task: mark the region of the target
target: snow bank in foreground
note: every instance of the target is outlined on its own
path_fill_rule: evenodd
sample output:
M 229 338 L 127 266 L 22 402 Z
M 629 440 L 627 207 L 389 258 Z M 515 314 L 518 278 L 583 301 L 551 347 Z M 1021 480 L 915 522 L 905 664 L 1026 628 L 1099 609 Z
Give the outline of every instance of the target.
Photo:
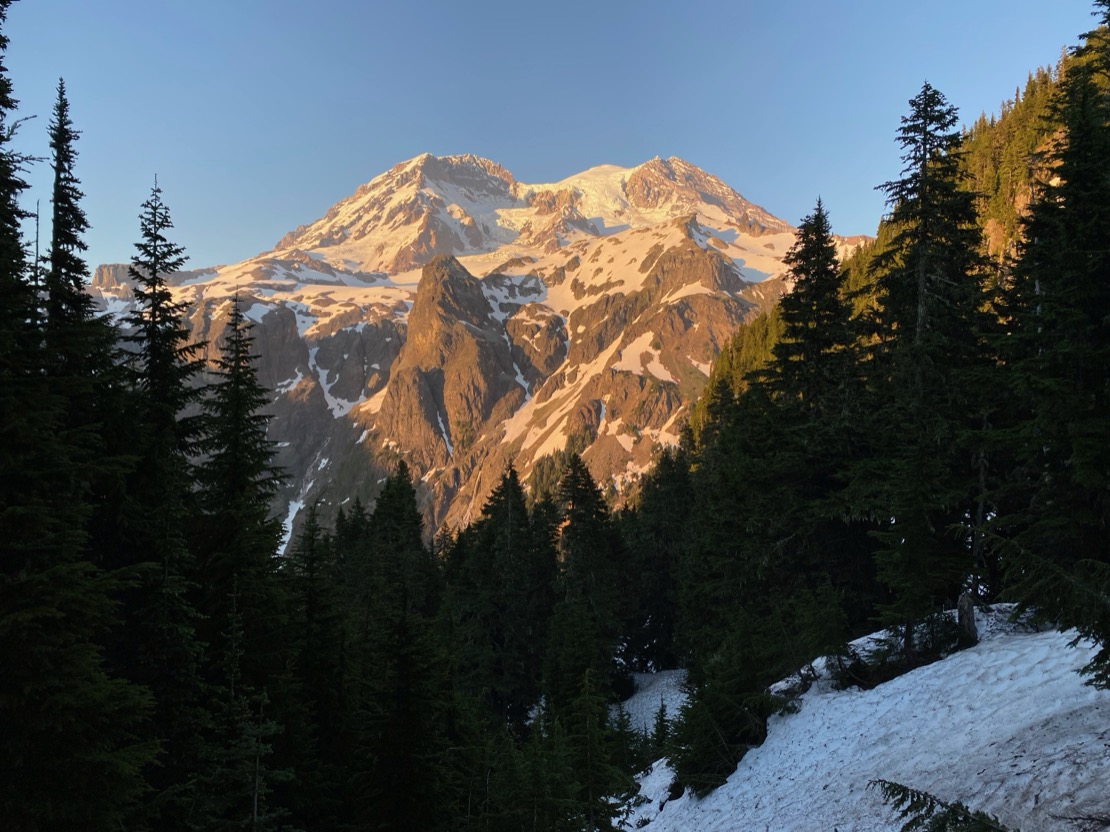
M 899 828 L 894 815 L 867 782 L 879 778 L 896 781 L 997 815 L 1006 824 L 1028 832 L 1076 829 L 1060 816 L 1110 814 L 1110 692 L 1090 689 L 1075 672 L 1093 655 L 1089 645 L 1067 648 L 1072 634 L 1023 632 L 1002 624 L 1003 616 L 997 613 L 980 623 L 981 644 L 867 691 L 837 691 L 823 678 L 798 700 L 799 712 L 771 718 L 766 744 L 748 753 L 726 783 L 701 801 L 688 794 L 666 803 L 670 771 L 662 761 L 640 779 L 641 794 L 647 801 L 625 822 L 628 829 L 643 828 L 651 832 L 708 832 L 818 830 L 845 832 L 888 832 Z

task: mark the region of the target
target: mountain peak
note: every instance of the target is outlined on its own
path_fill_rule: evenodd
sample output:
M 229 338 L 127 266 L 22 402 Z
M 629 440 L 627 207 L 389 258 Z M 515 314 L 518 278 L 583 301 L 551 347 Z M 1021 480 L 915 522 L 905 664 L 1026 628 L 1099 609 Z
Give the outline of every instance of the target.
M 277 245 L 275 253 L 300 249 L 340 268 L 394 274 L 412 271 L 439 255 L 469 256 L 488 253 L 507 245 L 514 248 L 513 255 L 555 252 L 584 238 L 606 236 L 628 228 L 645 228 L 678 216 L 697 214 L 755 236 L 792 230 L 790 226 L 749 202 L 713 175 L 678 157 L 655 157 L 634 168 L 601 165 L 549 185 L 524 185 L 499 163 L 472 153 L 440 156 L 424 152 L 390 168 L 329 209 L 324 217 L 287 234 Z
M 426 152 L 395 166 L 392 170 L 417 172 L 433 182 L 470 186 L 478 185 L 487 189 L 492 183 L 495 189 L 512 190 L 516 183 L 511 173 L 498 163 L 474 154 L 461 154 L 438 156 Z M 378 180 L 374 179 L 369 185 Z
M 656 156 L 632 170 L 625 185 L 630 205 L 643 210 L 657 210 L 666 207 L 673 216 L 688 213 L 720 212 L 747 232 L 756 236 L 791 231 L 792 227 L 746 199 L 740 194 L 717 177 L 678 157 L 672 156 L 666 159 Z

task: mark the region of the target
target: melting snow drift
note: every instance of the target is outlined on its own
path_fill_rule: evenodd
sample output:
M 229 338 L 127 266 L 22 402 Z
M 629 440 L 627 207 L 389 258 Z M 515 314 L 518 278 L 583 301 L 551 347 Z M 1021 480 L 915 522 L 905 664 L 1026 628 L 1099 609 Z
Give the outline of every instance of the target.
M 1072 633 L 1034 632 L 1006 623 L 1007 609 L 999 609 L 979 620 L 980 644 L 867 691 L 834 689 L 825 675 L 798 699 L 799 712 L 772 718 L 765 744 L 747 754 L 725 784 L 700 801 L 688 793 L 667 803 L 671 773 L 664 760 L 640 777 L 641 796 L 646 799 L 625 822 L 625 828 L 662 832 L 810 832 L 891 832 L 901 827 L 894 812 L 867 783 L 876 779 L 891 780 L 998 816 L 1005 825 L 1027 832 L 1082 829 L 1066 817 L 1110 814 L 1110 692 L 1086 687 L 1077 672 L 1094 654 L 1088 643 L 1069 648 Z

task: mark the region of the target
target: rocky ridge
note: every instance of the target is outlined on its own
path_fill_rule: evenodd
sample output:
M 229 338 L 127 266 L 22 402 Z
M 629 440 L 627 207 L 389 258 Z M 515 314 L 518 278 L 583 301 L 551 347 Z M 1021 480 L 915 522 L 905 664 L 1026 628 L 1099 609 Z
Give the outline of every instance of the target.
M 395 166 L 339 202 L 320 219 L 285 235 L 272 250 L 233 265 L 180 273 L 171 279 L 176 300 L 187 302 L 192 333 L 217 349 L 233 296 L 254 324 L 260 381 L 274 391 L 271 432 L 292 482 L 283 498 L 290 526 L 300 508 L 317 499 L 333 509 L 356 495 L 371 501 L 383 474 L 402 456 L 422 480 L 430 528 L 468 523 L 508 462 L 527 475 L 538 458 L 574 443 L 599 479 L 620 493 L 646 469 L 659 445 L 676 442 L 686 407 L 701 390 L 718 349 L 744 319 L 773 304 L 786 288 L 781 260 L 794 241 L 794 230 L 714 177 L 678 158 L 654 159 L 632 169 L 600 166 L 552 185 L 525 185 L 495 163 L 472 155 L 437 157 L 426 154 Z M 124 266 L 100 266 L 92 289 L 108 312 L 121 315 L 132 302 Z

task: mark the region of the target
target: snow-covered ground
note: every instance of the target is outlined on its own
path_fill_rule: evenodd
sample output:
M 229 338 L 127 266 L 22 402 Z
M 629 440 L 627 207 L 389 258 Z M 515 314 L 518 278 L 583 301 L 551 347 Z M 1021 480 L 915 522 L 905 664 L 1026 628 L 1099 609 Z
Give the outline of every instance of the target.
M 630 726 L 636 731 L 649 734 L 653 731 L 660 706 L 664 706 L 667 719 L 673 721 L 678 715 L 680 709 L 686 698 L 683 686 L 686 676 L 686 670 L 667 670 L 656 673 L 632 673 L 637 692 L 625 702 L 621 703 L 621 707 L 629 717 Z
M 798 712 L 772 718 L 765 745 L 748 753 L 726 783 L 700 801 L 688 794 L 667 802 L 671 773 L 663 760 L 640 778 L 641 794 L 647 800 L 626 820 L 626 828 L 662 832 L 788 832 L 795 830 L 834 832 L 889 832 L 900 827 L 895 814 L 867 784 L 874 779 L 892 780 L 997 815 L 1004 824 L 1029 832 L 1081 829 L 1067 817 L 1110 814 L 1110 692 L 1094 690 L 1075 672 L 1093 655 L 1090 646 L 1067 647 L 1074 634 L 1030 631 L 1007 623 L 1005 608 L 980 617 L 980 645 L 866 691 L 836 691 L 823 677 L 798 699 Z M 641 680 L 639 692 L 624 707 L 652 714 L 658 709 L 660 689 Z M 665 696 L 669 714 L 679 700 Z

